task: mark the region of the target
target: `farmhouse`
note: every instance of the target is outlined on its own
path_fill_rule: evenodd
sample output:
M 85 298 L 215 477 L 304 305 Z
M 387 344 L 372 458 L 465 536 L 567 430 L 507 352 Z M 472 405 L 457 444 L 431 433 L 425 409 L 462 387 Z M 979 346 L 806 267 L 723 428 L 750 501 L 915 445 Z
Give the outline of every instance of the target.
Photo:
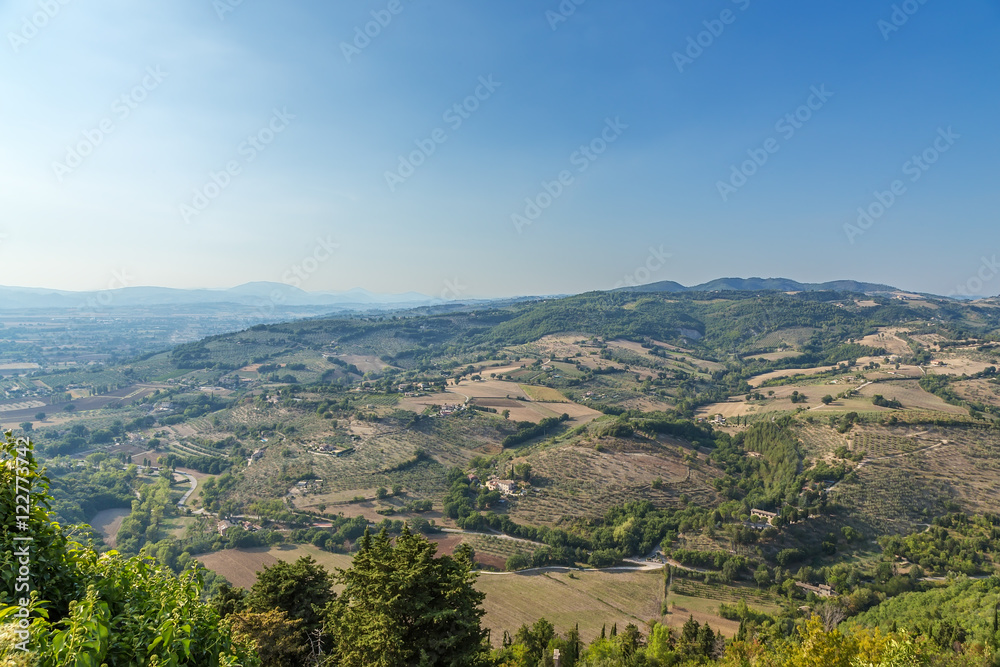
M 498 491 L 505 495 L 514 493 L 517 489 L 517 482 L 510 480 L 502 480 L 494 478 L 487 481 L 486 486 L 491 491 Z
M 825 584 L 821 584 L 817 586 L 806 583 L 799 582 L 795 582 L 798 587 L 808 592 L 811 592 L 821 597 L 833 597 L 834 592 L 831 586 Z

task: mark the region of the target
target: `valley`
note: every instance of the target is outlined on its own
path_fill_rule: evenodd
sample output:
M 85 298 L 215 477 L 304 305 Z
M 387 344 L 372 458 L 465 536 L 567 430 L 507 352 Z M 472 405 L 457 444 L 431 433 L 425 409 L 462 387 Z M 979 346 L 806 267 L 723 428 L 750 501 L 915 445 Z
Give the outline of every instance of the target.
M 44 356 L 5 371 L 6 386 L 24 390 L 0 409 L 5 425 L 32 436 L 54 477 L 55 509 L 66 523 L 89 521 L 106 547 L 148 554 L 178 572 L 195 561 L 210 569 L 210 585 L 251 586 L 262 568 L 308 555 L 328 569 L 348 567 L 364 530 L 417 531 L 448 555 L 465 543 L 474 550 L 492 642 L 544 616 L 563 634 L 575 623 L 588 642 L 605 626 L 656 621 L 679 630 L 689 616 L 731 638 L 742 623 L 727 606 L 744 600 L 753 614 L 790 620 L 825 603 L 818 586 L 828 586 L 854 614 L 892 598 L 885 583 L 906 576 L 886 537 L 909 538 L 957 515 L 990 519 L 1000 502 L 1000 397 L 996 366 L 1000 356 L 1000 310 L 945 300 L 917 306 L 885 295 L 750 293 L 634 294 L 621 291 L 433 315 L 406 311 L 293 321 L 218 334 L 124 361 L 52 366 Z M 994 572 L 993 545 L 983 560 L 961 568 L 970 576 Z M 920 563 L 926 576 L 952 570 Z M 906 591 L 929 585 L 907 578 Z

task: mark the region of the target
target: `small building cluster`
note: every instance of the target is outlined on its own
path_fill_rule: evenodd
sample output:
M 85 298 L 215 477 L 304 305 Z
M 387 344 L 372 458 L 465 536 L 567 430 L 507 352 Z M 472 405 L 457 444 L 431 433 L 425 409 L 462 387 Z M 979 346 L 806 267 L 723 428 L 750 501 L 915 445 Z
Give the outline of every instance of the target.
M 260 527 L 247 520 L 235 521 L 231 521 L 223 519 L 217 523 L 217 530 L 220 535 L 224 535 L 228 529 L 234 526 L 238 526 L 249 532 L 260 531 Z
M 491 491 L 497 491 L 504 495 L 508 495 L 516 493 L 519 487 L 517 482 L 513 480 L 492 478 L 486 482 L 486 487 Z
M 831 597 L 835 594 L 831 586 L 824 584 L 814 585 L 800 582 L 796 582 L 796 586 L 808 592 L 811 592 L 820 597 Z

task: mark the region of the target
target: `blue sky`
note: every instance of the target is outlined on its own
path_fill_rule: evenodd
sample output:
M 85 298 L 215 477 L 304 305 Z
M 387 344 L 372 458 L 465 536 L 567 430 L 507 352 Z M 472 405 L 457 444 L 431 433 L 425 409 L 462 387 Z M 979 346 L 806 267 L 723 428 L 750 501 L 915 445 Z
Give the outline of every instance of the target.
M 158 3 L 17 0 L 0 7 L 0 259 L 4 284 L 76 289 L 145 285 L 217 288 L 296 275 L 298 286 L 311 291 L 363 288 L 384 292 L 419 291 L 444 298 L 581 292 L 636 281 L 675 280 L 689 285 L 721 276 L 784 276 L 806 281 L 851 278 L 946 294 L 975 278 L 1000 249 L 997 230 L 1000 96 L 1000 4 L 996 0 L 814 3 L 731 0 L 660 2 L 422 0 L 276 3 L 199 0 Z M 1000 274 L 983 280 L 980 293 L 1000 293 Z M 873 215 L 858 225 L 859 207 Z

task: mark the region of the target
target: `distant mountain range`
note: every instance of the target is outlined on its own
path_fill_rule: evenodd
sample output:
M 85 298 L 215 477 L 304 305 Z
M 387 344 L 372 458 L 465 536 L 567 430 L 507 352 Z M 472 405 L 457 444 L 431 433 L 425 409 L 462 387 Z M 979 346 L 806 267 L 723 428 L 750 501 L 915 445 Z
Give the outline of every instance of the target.
M 115 308 L 205 306 L 212 304 L 228 304 L 245 308 L 307 308 L 333 311 L 380 310 L 481 304 L 487 302 L 513 302 L 540 297 L 524 297 L 509 299 L 466 299 L 460 302 L 447 301 L 416 292 L 393 294 L 374 293 L 360 288 L 337 292 L 309 292 L 288 284 L 262 281 L 248 283 L 227 289 L 181 289 L 158 287 L 127 287 L 119 289 L 81 292 L 50 289 L 0 286 L 0 310 L 49 309 L 80 309 L 88 311 L 107 311 Z M 638 286 L 620 288 L 616 291 L 660 293 L 738 291 L 835 291 L 861 293 L 893 293 L 901 290 L 888 285 L 847 280 L 818 283 L 803 283 L 785 278 L 721 278 L 689 287 L 673 281 L 664 281 Z M 546 298 L 565 295 L 550 295 Z
M 128 287 L 111 290 L 81 292 L 49 289 L 0 286 L 0 309 L 109 309 L 119 307 L 139 307 L 173 305 L 222 304 L 256 307 L 267 304 L 278 306 L 328 306 L 332 308 L 356 309 L 410 307 L 439 303 L 443 301 L 415 292 L 396 294 L 380 294 L 358 289 L 341 292 L 308 292 L 288 284 L 269 282 L 252 282 L 228 289 L 179 289 L 159 287 Z
M 848 280 L 833 281 L 821 283 L 803 283 L 785 278 L 754 278 L 721 278 L 702 284 L 688 287 L 673 281 L 664 281 L 633 287 L 622 287 L 617 291 L 646 292 L 701 292 L 724 291 L 775 291 L 790 292 L 813 291 L 839 291 L 861 293 L 884 292 L 895 292 L 900 290 L 892 286 Z

